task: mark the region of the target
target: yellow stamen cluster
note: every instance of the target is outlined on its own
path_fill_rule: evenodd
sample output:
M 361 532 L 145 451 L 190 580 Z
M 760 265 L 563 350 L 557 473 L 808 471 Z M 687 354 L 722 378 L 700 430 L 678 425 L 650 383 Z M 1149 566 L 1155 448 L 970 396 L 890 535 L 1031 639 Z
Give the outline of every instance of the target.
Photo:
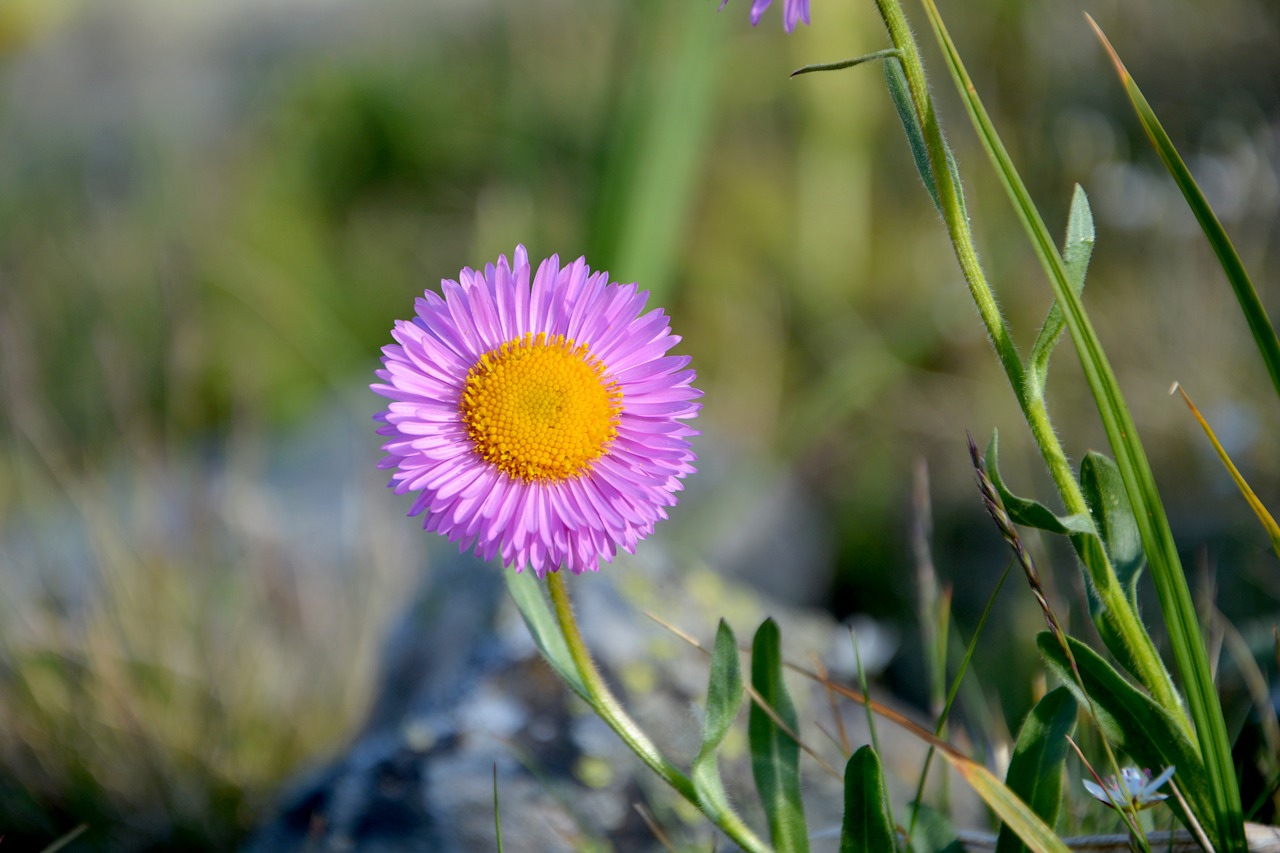
M 584 474 L 615 438 L 623 401 L 620 386 L 605 375 L 605 366 L 583 346 L 561 335 L 550 338 L 544 333 L 529 333 L 483 355 L 467 374 L 459 408 L 476 454 L 513 477 L 526 482 L 566 480 Z

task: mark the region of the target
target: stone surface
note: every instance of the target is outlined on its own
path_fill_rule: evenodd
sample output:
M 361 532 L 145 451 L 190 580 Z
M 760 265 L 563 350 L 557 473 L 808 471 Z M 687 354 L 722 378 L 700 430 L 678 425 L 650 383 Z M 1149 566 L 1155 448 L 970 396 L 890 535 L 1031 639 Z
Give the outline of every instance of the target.
M 645 811 L 672 841 L 709 845 L 716 832 L 661 784 L 542 662 L 506 594 L 500 570 L 454 555 L 435 561 L 430 579 L 388 640 L 379 692 L 366 723 L 342 756 L 294 781 L 280 798 L 276 811 L 244 848 L 249 853 L 272 851 L 495 851 L 493 799 L 495 774 L 506 851 L 608 850 L 639 851 L 663 849 L 641 812 Z M 709 646 L 719 614 L 729 619 L 744 646 L 767 613 L 779 619 L 788 658 L 805 663 L 811 652 L 841 666 L 836 650 L 849 634 L 824 614 L 766 603 L 704 569 L 678 574 L 661 561 L 661 547 L 651 542 L 644 565 L 627 558 L 597 574 L 568 579 L 588 642 L 629 710 L 672 760 L 685 766 L 697 750 L 707 657 L 643 614 L 649 609 Z M 816 851 L 837 849 L 841 785 L 813 759 L 801 757 L 807 808 Z M 834 718 L 825 692 L 797 678 L 789 680 L 800 711 L 804 739 L 833 767 L 843 769 Z M 755 802 L 746 747 L 744 708 L 722 754 L 725 782 L 750 823 L 765 832 Z M 898 802 L 906 802 L 923 758 L 923 746 L 882 720 L 877 729 Z M 844 704 L 840 719 L 854 748 L 869 739 L 862 707 Z M 962 783 L 952 782 L 953 799 L 970 819 L 978 819 L 974 800 Z

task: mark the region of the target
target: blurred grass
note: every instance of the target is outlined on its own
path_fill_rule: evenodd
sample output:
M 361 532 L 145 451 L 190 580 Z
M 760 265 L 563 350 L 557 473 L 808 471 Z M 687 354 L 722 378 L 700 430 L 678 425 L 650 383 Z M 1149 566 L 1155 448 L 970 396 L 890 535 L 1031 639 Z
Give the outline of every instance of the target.
M 169 479 L 233 470 L 241 484 L 270 480 L 280 451 L 318 423 L 363 422 L 378 404 L 363 392 L 388 329 L 423 288 L 525 242 L 534 255 L 578 256 L 660 291 L 704 387 L 707 468 L 792 480 L 812 511 L 827 562 L 814 566 L 831 609 L 908 619 L 910 469 L 917 455 L 931 463 L 938 572 L 955 580 L 956 622 L 971 625 L 999 571 L 964 459 L 963 428 L 1002 427 L 1004 473 L 1027 494 L 1045 485 L 972 311 L 938 219 L 918 182 L 875 68 L 787 80 L 792 69 L 884 47 L 872 5 L 814 2 L 815 25 L 784 38 L 773 20 L 752 31 L 738 0 L 717 15 L 713 3 L 387 2 L 373 12 L 357 2 L 55 3 L 21 0 L 0 6 L 0 577 L 12 590 L 0 629 L 0 725 L 23 734 L 1 750 L 4 807 L 21 802 L 45 842 L 83 820 L 146 812 L 151 842 L 184 825 L 213 849 L 234 842 L 278 779 L 358 719 L 381 621 L 421 552 L 358 535 L 341 554 L 370 554 L 373 582 L 354 564 L 300 576 L 292 505 L 274 506 L 257 527 L 233 522 L 241 496 L 161 524 Z M 1184 548 L 1219 568 L 1219 604 L 1244 630 L 1275 612 L 1280 593 L 1264 540 L 1240 513 L 1213 454 L 1165 391 L 1175 377 L 1192 388 L 1219 437 L 1264 500 L 1280 491 L 1274 405 L 1236 309 L 1203 285 L 1215 262 L 1133 122 L 1075 3 L 973 1 L 954 33 L 1035 197 L 1064 224 L 1072 184 L 1080 181 L 1095 202 L 1099 233 L 1087 301 L 1142 429 Z M 1209 28 L 1202 3 L 1131 3 L 1099 13 L 1232 235 L 1274 314 L 1280 216 L 1280 10 L 1251 0 L 1215 3 Z M 1050 299 L 963 121 L 958 103 L 943 101 L 987 267 L 1024 350 Z M 976 653 L 975 669 L 998 657 L 1008 682 L 985 678 L 1015 716 L 1027 707 L 1034 605 L 1026 600 Z M 1074 360 L 1059 358 L 1049 400 L 1074 456 L 1102 443 Z M 738 506 L 731 475 L 701 486 L 703 503 Z M 371 483 L 376 441 L 343 444 Z M 414 543 L 415 530 L 393 515 L 386 523 Z M 306 685 L 276 677 L 297 667 Z M 18 548 L 39 527 L 40 548 Z M 1068 580 L 1063 597 L 1085 607 Z

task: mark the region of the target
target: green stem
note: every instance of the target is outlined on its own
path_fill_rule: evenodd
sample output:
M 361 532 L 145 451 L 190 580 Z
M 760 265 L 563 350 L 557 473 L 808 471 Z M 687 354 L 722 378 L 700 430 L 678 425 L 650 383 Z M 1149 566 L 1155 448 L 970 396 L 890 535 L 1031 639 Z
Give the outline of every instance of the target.
M 918 49 L 898 0 L 875 0 L 901 62 L 929 155 L 943 214 L 953 246 L 975 304 L 1068 514 L 1088 514 L 1088 507 L 1081 488 L 1053 428 L 1043 394 L 1043 384 L 1028 376 L 978 259 L 974 239 L 952 163 L 937 120 Z M 1107 617 L 1130 652 L 1137 673 L 1155 700 L 1174 714 L 1190 738 L 1194 737 L 1180 698 L 1155 646 L 1120 584 L 1111 563 L 1096 537 L 1086 537 L 1083 545 L 1090 553 L 1085 561 Z
M 575 618 L 562 572 L 557 571 L 547 575 L 547 584 L 555 613 L 573 662 L 586 690 L 588 700 L 597 714 L 615 731 L 627 746 L 684 798 L 693 804 L 732 840 L 748 853 L 772 853 L 772 849 L 766 844 L 734 813 L 718 811 L 714 813 L 703 806 L 690 779 L 662 755 L 660 751 L 627 713 L 602 678 L 583 639 Z

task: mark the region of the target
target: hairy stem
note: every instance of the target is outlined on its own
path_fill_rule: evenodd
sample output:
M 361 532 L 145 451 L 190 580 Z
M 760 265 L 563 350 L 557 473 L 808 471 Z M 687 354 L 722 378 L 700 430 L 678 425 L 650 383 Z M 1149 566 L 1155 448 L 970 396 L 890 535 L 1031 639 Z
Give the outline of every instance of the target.
M 627 746 L 684 798 L 696 806 L 733 841 L 748 853 L 772 853 L 771 848 L 754 834 L 738 815 L 731 812 L 711 812 L 703 806 L 690 779 L 670 762 L 627 713 L 600 674 L 584 641 L 574 615 L 562 571 L 547 574 L 547 584 L 557 621 L 563 633 L 571 658 L 584 685 L 593 710 L 615 731 Z
M 942 212 L 958 261 L 986 329 L 1068 514 L 1089 514 L 1085 497 L 1052 425 L 1043 394 L 1043 382 L 1030 382 L 980 263 L 959 186 L 937 120 L 917 46 L 898 0 L 876 0 L 877 7 L 899 56 L 931 162 Z M 1128 649 L 1140 679 L 1158 703 L 1170 710 L 1191 737 L 1191 728 L 1176 689 L 1149 636 L 1117 578 L 1111 562 L 1096 537 L 1087 537 L 1082 556 L 1109 620 Z

